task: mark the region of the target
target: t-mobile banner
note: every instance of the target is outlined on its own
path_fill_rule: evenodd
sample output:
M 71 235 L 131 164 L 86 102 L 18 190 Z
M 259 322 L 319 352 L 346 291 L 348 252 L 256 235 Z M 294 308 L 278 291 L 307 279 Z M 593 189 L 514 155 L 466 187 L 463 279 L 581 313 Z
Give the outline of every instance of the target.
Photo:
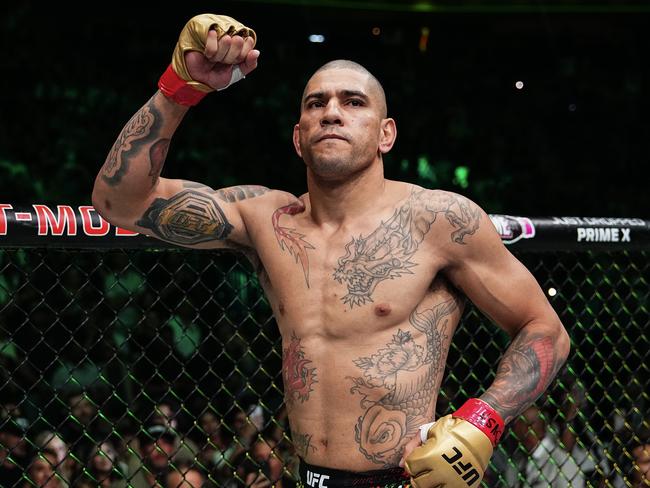
M 179 248 L 166 242 L 111 225 L 90 205 L 82 206 L 33 204 L 29 207 L 0 203 L 0 247 L 46 247 L 104 249 Z M 490 218 L 503 242 L 510 248 L 535 251 L 545 250 L 618 249 L 650 249 L 650 221 L 637 218 L 572 217 L 545 217 L 539 218 L 492 214 Z

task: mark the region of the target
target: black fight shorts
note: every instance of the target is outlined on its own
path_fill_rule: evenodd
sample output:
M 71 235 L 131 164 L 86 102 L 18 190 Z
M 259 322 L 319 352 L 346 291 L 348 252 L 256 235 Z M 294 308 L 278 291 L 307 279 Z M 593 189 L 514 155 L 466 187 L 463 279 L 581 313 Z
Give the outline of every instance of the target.
M 303 488 L 409 488 L 410 478 L 403 468 L 393 468 L 360 472 L 354 472 L 321 467 L 308 464 L 302 459 L 300 461 L 300 482 L 298 486 Z

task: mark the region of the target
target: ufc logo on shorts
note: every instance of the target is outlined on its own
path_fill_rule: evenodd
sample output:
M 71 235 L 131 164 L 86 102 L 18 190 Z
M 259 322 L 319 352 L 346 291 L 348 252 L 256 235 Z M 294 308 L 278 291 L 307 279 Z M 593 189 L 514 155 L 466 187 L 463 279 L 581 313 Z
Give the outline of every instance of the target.
M 307 485 L 311 487 L 328 488 L 325 482 L 331 477 L 328 475 L 323 475 L 318 473 L 314 473 L 307 469 Z
M 462 478 L 467 483 L 468 487 L 475 483 L 480 477 L 478 472 L 472 465 L 471 463 L 464 463 L 460 460 L 462 457 L 462 452 L 455 447 L 453 447 L 454 455 L 450 457 L 443 453 L 442 456 Z

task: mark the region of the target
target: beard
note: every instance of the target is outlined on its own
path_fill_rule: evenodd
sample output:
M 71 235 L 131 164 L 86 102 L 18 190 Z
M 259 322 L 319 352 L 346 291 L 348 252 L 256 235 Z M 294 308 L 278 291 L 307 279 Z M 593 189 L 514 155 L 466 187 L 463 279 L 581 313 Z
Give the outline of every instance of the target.
M 326 151 L 311 152 L 307 154 L 303 154 L 305 163 L 311 172 L 317 177 L 321 179 L 330 180 L 345 179 L 368 166 L 371 160 L 367 161 L 356 151 L 336 151 L 330 149 Z

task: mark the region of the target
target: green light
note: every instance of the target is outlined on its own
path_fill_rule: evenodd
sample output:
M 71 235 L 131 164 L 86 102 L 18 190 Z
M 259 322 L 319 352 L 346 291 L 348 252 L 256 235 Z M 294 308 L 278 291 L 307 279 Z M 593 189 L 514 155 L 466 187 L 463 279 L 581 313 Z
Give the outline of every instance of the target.
M 453 183 L 458 185 L 462 188 L 467 188 L 469 185 L 468 180 L 469 172 L 469 168 L 464 166 L 458 166 L 455 170 Z
M 409 166 L 409 162 L 407 159 L 403 159 L 400 164 L 400 167 L 401 171 L 405 172 L 408 170 Z
M 418 169 L 417 169 L 419 177 L 422 179 L 428 180 L 435 184 L 437 181 L 437 177 L 433 168 L 428 162 L 428 158 L 424 156 L 420 156 L 418 159 Z

